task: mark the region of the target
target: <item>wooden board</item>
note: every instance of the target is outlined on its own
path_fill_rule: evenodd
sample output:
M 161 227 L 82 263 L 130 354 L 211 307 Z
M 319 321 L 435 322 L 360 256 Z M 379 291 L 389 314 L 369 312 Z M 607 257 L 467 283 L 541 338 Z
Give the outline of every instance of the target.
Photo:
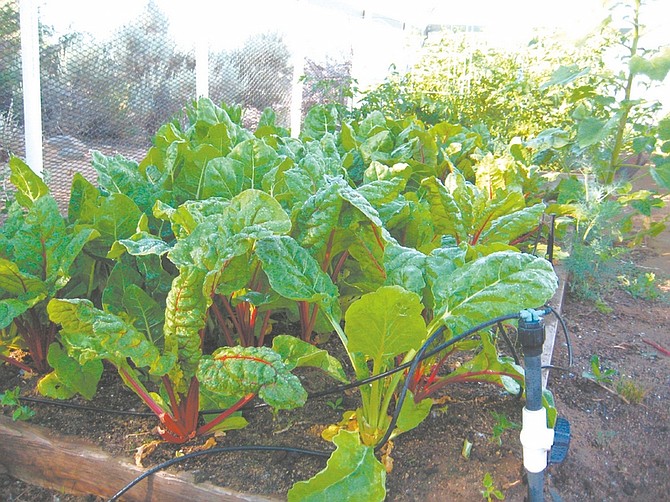
M 558 318 L 551 314 L 545 317 L 546 322 L 545 327 L 545 334 L 546 336 L 541 357 L 541 362 L 542 366 L 546 366 L 552 364 L 552 359 L 555 346 L 555 339 L 560 329 L 560 324 Z M 568 280 L 568 275 L 564 268 L 556 265 L 555 270 L 559 281 L 558 288 L 552 299 L 549 303 L 556 312 L 560 315 L 562 311 Z M 546 367 L 542 372 L 543 387 L 546 389 L 550 370 Z
M 60 436 L 44 428 L 22 422 L 13 422 L 10 418 L 0 415 L 0 471 L 28 483 L 74 495 L 94 495 L 110 498 L 144 471 L 127 462 L 115 458 L 96 447 L 78 438 Z M 239 493 L 206 483 L 194 483 L 188 475 L 177 475 L 161 472 L 141 481 L 119 500 L 136 502 L 214 502 L 267 502 L 273 499 Z

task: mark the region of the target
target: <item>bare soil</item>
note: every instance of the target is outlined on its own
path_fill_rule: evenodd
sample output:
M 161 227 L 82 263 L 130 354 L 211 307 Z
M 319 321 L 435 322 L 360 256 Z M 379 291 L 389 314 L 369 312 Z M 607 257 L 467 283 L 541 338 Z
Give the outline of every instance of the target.
M 620 288 L 603 288 L 602 299 L 613 311 L 608 312 L 569 293 L 563 308 L 574 354 L 574 365 L 567 370 L 552 370 L 547 387 L 553 392 L 559 414 L 571 422 L 573 437 L 566 462 L 547 469 L 546 501 L 667 501 L 670 495 L 670 358 L 648 342 L 670 350 L 670 243 L 668 231 L 632 256 L 636 264 L 656 273 L 656 282 L 665 294 L 654 300 L 635 298 Z M 397 438 L 393 449 L 394 467 L 387 479 L 388 501 L 480 501 L 483 475 L 490 473 L 497 487 L 512 501 L 523 501 L 526 495 L 518 430 L 507 429 L 497 442 L 493 433 L 496 422 L 493 413 L 501 414 L 520 425 L 523 401 L 491 386 L 471 384 L 448 387 L 444 400 L 418 428 Z M 170 469 L 191 471 L 198 481 L 206 481 L 240 491 L 274 496 L 281 500 L 294 482 L 309 478 L 325 466 L 325 459 L 290 453 L 245 452 L 201 457 Z M 158 437 L 152 432 L 158 421 L 151 417 L 125 416 L 96 411 L 68 409 L 45 404 L 29 404 L 37 412 L 32 422 L 65 434 L 82 437 L 116 455 L 132 459 L 136 448 Z M 273 415 L 263 408 L 246 413 L 251 426 L 215 439 L 218 446 L 267 444 L 325 450 L 331 446 L 318 436 L 323 427 L 339 420 L 343 410 L 331 408 L 335 397 L 309 401 L 303 409 Z M 0 501 L 37 501 L 90 502 L 102 500 L 92 496 L 74 496 L 29 485 L 0 473 Z M 145 411 L 145 407 L 111 370 L 104 375 L 98 394 L 90 403 L 76 398 L 74 402 L 98 408 Z M 602 366 L 616 371 L 616 379 L 627 379 L 645 394 L 640 404 L 631 404 L 583 377 L 593 355 L 598 355 Z M 182 447 L 162 443 L 143 461 L 146 468 L 203 444 L 205 437 Z M 23 395 L 34 396 L 34 379 L 23 379 L 16 370 L 5 366 L 0 367 L 0 389 L 21 386 Z M 566 346 L 558 333 L 553 364 L 561 367 L 568 364 Z M 307 371 L 301 375 L 307 390 L 321 390 L 328 382 Z M 356 406 L 356 394 L 344 394 L 341 406 L 346 410 Z M 466 439 L 474 445 L 467 461 L 461 454 Z

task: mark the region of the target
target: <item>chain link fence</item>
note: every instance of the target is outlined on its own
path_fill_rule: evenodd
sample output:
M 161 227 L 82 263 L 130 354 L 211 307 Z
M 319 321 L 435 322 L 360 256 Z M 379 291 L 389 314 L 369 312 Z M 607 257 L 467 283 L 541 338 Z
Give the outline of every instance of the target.
M 39 12 L 39 28 L 44 174 L 53 191 L 55 185 L 67 192 L 74 171 L 93 179 L 89 151 L 95 149 L 107 154 L 120 153 L 137 161 L 141 160 L 159 126 L 177 115 L 196 95 L 196 67 L 195 44 L 198 28 L 174 32 L 168 12 L 171 0 L 150 0 L 140 8 L 130 9 L 125 19 L 118 20 L 121 7 L 101 6 L 98 14 L 106 24 L 104 32 L 89 30 L 84 20 L 77 22 L 78 11 L 64 12 L 58 0 L 42 0 Z M 354 9 L 338 17 L 340 25 L 334 27 L 332 18 L 321 28 L 305 25 L 313 31 L 295 36 L 296 22 L 290 23 L 282 30 L 279 22 L 268 30 L 250 22 L 227 36 L 227 44 L 216 43 L 226 33 L 213 31 L 209 38 L 208 77 L 209 97 L 216 102 L 242 106 L 244 126 L 254 127 L 263 110 L 268 106 L 274 110 L 281 125 L 289 127 L 292 92 L 295 84 L 294 65 L 299 60 L 303 115 L 312 105 L 326 101 L 347 104 L 352 94 L 354 55 L 357 29 L 370 30 L 369 23 L 360 26 L 360 12 Z M 25 157 L 21 71 L 20 0 L 0 0 L 0 161 L 0 179 L 6 179 L 9 154 Z M 326 38 L 339 39 L 336 48 L 317 49 L 309 37 L 322 35 Z M 236 12 L 235 19 L 253 19 L 252 11 L 246 13 Z M 71 24 L 63 28 L 63 19 L 69 19 Z M 5 183 L 2 196 L 8 196 Z

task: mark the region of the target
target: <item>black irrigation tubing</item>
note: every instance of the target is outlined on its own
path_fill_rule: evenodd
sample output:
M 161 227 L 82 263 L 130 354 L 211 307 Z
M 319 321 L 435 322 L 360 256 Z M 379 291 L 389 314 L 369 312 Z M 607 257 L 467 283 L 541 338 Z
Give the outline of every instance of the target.
M 249 446 L 216 447 L 206 450 L 198 451 L 187 454 L 180 457 L 176 457 L 162 463 L 158 464 L 137 477 L 125 486 L 109 499 L 109 502 L 115 502 L 124 494 L 140 482 L 147 477 L 171 466 L 203 455 L 244 451 L 280 451 L 305 455 L 318 456 L 326 458 L 332 454 L 332 451 L 322 451 L 283 446 L 251 445 Z
M 32 397 L 27 396 L 18 398 L 22 401 L 40 404 L 51 405 L 66 408 L 70 408 L 84 411 L 88 411 L 119 415 L 145 417 L 155 417 L 154 412 L 148 412 L 129 410 L 120 410 L 108 408 L 102 408 L 93 406 L 83 405 L 77 403 L 73 403 L 48 399 Z
M 573 349 L 568 330 L 567 325 L 564 320 L 562 316 L 551 306 L 546 306 L 547 310 L 555 316 L 561 326 L 564 336 L 568 353 L 568 367 L 573 367 Z

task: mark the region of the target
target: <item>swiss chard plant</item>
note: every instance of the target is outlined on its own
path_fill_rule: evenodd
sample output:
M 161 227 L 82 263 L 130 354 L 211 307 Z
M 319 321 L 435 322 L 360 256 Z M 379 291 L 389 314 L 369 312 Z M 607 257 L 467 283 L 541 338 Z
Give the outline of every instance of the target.
M 100 364 L 105 360 L 114 366 L 126 385 L 132 389 L 160 420 L 159 433 L 165 441 L 182 443 L 216 429 L 230 429 L 244 427 L 247 422 L 236 411 L 257 396 L 276 409 L 290 409 L 303 405 L 307 396 L 299 380 L 289 371 L 297 366 L 310 365 L 322 368 L 340 380 L 345 379 L 341 366 L 323 351 L 292 337 L 275 337 L 277 351 L 264 347 L 222 347 L 207 355 L 203 355 L 201 334 L 205 324 L 207 306 L 212 300 L 203 293 L 204 274 L 200 271 L 184 269 L 175 280 L 168 296 L 166 311 L 156 309 L 153 301 L 129 283 L 121 293 L 124 305 L 131 306 L 117 314 L 98 309 L 88 300 L 52 300 L 48 307 L 50 318 L 61 326 L 60 334 L 65 350 L 70 358 L 82 365 Z M 55 397 L 63 397 L 48 390 L 64 386 L 79 389 L 86 382 L 79 382 L 82 374 L 67 366 L 59 366 L 48 377 L 61 385 L 50 385 L 46 393 Z M 199 411 L 204 407 L 226 410 L 203 423 L 199 419 Z M 162 323 L 162 335 L 155 328 Z
M 50 321 L 46 313 L 46 305 L 50 299 L 57 297 L 63 293 L 74 272 L 73 264 L 86 244 L 96 238 L 100 234 L 91 227 L 70 225 L 60 214 L 57 202 L 49 193 L 47 186 L 26 164 L 16 157 L 12 157 L 9 162 L 12 173 L 10 179 L 16 188 L 16 202 L 11 208 L 6 221 L 0 230 L 0 331 L 0 359 L 30 371 L 45 373 L 50 369 L 49 348 L 57 340 L 57 326 Z M 27 351 L 31 361 L 23 361 L 17 356 L 22 350 Z
M 526 305 L 542 304 L 552 296 L 557 286 L 556 276 L 551 265 L 544 259 L 512 251 L 496 252 L 467 263 L 463 261 L 430 271 L 430 259 L 414 249 L 402 260 L 398 252 L 390 262 L 406 270 L 392 275 L 393 280 L 420 291 L 429 286 L 434 303 L 435 317 L 426 325 L 421 295 L 397 285 L 386 285 L 350 304 L 345 316 L 344 344 L 358 379 L 383 376 L 360 388 L 361 406 L 354 411 L 345 412 L 342 423 L 327 430 L 324 437 L 332 438 L 338 448 L 324 470 L 308 481 L 296 484 L 288 494 L 291 501 L 310 494 L 343 496 L 347 479 L 363 476 L 381 485 L 367 487 L 372 500 L 383 500 L 385 495 L 384 478 L 378 474 L 384 467 L 372 453 L 382 447 L 380 442 L 418 426 L 429 413 L 433 402 L 431 396 L 450 382 L 485 381 L 498 384 L 510 391 L 518 392 L 523 381 L 523 370 L 510 360 L 499 355 L 488 333 L 482 334 L 479 342 L 461 341 L 421 363 L 408 385 L 409 391 L 393 422 L 391 416 L 399 386 L 405 377 L 401 371 L 382 376 L 400 364 L 412 361 L 422 344 L 439 329 L 444 329 L 444 341 L 494 317 L 521 310 Z M 458 350 L 463 354 L 474 349 L 476 354 L 459 368 L 449 372 L 440 372 L 449 355 Z M 338 466 L 336 460 L 348 449 L 347 455 L 360 460 L 348 469 Z M 442 254 L 442 261 L 449 261 L 449 254 Z M 355 431 L 360 440 L 349 439 Z
M 161 420 L 161 437 L 172 442 L 184 442 L 215 427 L 236 427 L 245 422 L 232 414 L 257 395 L 275 408 L 288 409 L 303 404 L 306 394 L 288 368 L 318 360 L 321 367 L 325 356 L 314 357 L 311 346 L 294 338 L 279 344 L 286 361 L 267 347 L 231 346 L 217 349 L 210 355 L 203 354 L 203 344 L 209 318 L 218 298 L 232 303 L 238 295 L 248 304 L 252 316 L 262 304 L 257 298 L 266 297 L 265 303 L 280 303 L 284 299 L 337 304 L 335 287 L 309 255 L 285 234 L 290 230 L 290 220 L 279 204 L 269 194 L 248 188 L 230 200 L 211 200 L 205 205 L 194 204 L 182 206 L 182 214 L 199 223 L 178 232 L 179 237 L 173 247 L 155 246 L 155 239 L 145 230 L 118 243 L 129 253 L 122 255 L 114 268 L 102 297 L 104 310 L 96 308 L 88 300 L 52 301 L 49 308 L 51 319 L 62 326 L 61 337 L 68 355 L 79 363 L 106 360 L 115 366 L 123 379 Z M 163 301 L 155 269 L 147 268 L 146 259 L 167 253 L 170 261 L 179 271 Z M 198 414 L 202 403 L 227 410 L 205 424 L 198 424 Z M 66 385 L 72 380 L 72 373 L 57 370 L 49 377 Z M 331 360 L 326 367 L 339 379 L 344 379 L 341 367 Z M 252 289 L 257 283 L 255 274 L 262 274 L 265 290 Z M 336 305 L 324 309 L 339 320 Z M 158 391 L 146 390 L 150 381 Z

